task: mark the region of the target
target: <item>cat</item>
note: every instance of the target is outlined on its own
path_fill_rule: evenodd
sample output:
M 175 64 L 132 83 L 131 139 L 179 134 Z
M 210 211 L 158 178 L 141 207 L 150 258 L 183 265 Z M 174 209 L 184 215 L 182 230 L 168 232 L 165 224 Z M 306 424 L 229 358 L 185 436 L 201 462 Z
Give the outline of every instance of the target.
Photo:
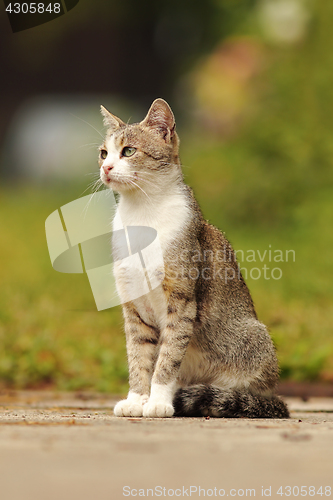
M 175 129 L 175 118 L 167 102 L 157 98 L 152 104 L 145 119 L 139 123 L 127 124 L 100 106 L 107 132 L 99 153 L 100 179 L 108 187 L 120 195 L 112 229 L 133 226 L 147 226 L 156 229 L 163 254 L 164 274 L 161 284 L 136 300 L 127 300 L 128 294 L 136 279 L 132 269 L 126 265 L 126 259 L 115 262 L 114 271 L 118 294 L 122 297 L 129 371 L 129 390 L 127 398 L 117 403 L 113 411 L 116 416 L 146 417 L 197 416 L 265 418 L 289 418 L 287 405 L 274 393 L 278 379 L 278 365 L 274 346 L 265 326 L 258 320 L 250 294 L 241 274 L 232 247 L 222 232 L 204 220 L 202 213 L 190 187 L 184 183 L 179 153 L 179 139 Z M 113 240 L 113 251 L 117 254 L 117 241 Z

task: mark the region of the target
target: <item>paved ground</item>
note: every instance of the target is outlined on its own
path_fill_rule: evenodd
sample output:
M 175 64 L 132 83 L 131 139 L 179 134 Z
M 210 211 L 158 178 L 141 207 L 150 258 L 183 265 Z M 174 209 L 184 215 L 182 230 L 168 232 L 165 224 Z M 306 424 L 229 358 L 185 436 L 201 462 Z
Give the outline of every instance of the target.
M 266 497 L 277 499 L 301 497 L 322 499 L 333 496 L 333 398 L 313 398 L 306 402 L 293 398 L 287 399 L 293 417 L 289 420 L 209 419 L 147 419 L 114 417 L 112 411 L 115 400 L 106 396 L 83 394 L 72 395 L 43 392 L 4 393 L 0 394 L 0 500 L 116 500 L 126 498 L 177 498 Z

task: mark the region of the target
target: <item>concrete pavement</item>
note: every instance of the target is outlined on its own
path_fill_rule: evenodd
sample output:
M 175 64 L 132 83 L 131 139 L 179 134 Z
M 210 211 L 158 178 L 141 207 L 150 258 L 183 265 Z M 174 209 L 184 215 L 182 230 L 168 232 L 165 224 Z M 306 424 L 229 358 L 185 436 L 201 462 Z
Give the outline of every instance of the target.
M 292 415 L 290 420 L 269 420 L 185 418 L 160 419 L 116 418 L 111 410 L 117 399 L 104 395 L 88 394 L 62 394 L 50 392 L 0 392 L 0 500 L 91 500 L 116 500 L 126 498 L 177 498 L 268 497 L 276 499 L 301 497 L 321 499 L 333 497 L 333 398 L 313 398 L 306 402 L 293 398 L 286 398 Z

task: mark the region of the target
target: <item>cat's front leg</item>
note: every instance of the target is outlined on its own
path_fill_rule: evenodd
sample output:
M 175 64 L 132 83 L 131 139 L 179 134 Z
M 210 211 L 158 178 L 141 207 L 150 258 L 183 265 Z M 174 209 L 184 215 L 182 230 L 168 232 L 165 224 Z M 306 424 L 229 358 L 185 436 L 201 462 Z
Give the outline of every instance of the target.
M 126 399 L 118 402 L 114 409 L 115 416 L 126 416 L 139 417 L 143 415 L 143 408 L 149 399 L 150 385 L 155 363 L 157 358 L 157 347 L 159 334 L 158 330 L 144 323 L 134 307 L 130 303 L 123 305 L 123 310 L 125 321 L 125 327 L 127 351 L 129 371 L 129 383 L 130 389 Z
M 151 389 L 151 393 L 149 399 L 143 407 L 143 417 L 157 418 L 172 417 L 174 413 L 173 403 L 173 397 L 178 387 L 176 381 L 173 380 L 167 384 L 152 383 Z
M 195 299 L 182 293 L 175 293 L 170 295 L 167 311 L 167 320 L 166 325 L 161 334 L 159 354 L 152 379 L 149 401 L 143 406 L 143 417 L 170 417 L 174 414 L 173 401 L 174 395 L 178 387 L 177 378 L 181 364 L 186 352 L 188 345 L 193 333 L 193 326 L 196 315 L 196 304 Z

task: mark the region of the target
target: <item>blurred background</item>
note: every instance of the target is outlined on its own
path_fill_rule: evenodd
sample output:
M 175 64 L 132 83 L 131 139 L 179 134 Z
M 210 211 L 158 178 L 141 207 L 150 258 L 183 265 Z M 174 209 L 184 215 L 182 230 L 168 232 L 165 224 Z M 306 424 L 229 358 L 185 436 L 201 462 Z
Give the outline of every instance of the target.
M 142 120 L 155 97 L 167 99 L 176 116 L 186 183 L 192 186 L 206 218 L 223 230 L 235 248 L 261 320 L 267 324 L 277 348 L 282 380 L 333 383 L 333 264 L 331 256 L 333 244 L 333 3 L 322 0 L 175 0 L 166 2 L 127 0 L 96 0 L 80 3 L 68 13 L 47 24 L 13 34 L 3 6 L 0 10 L 0 282 L 0 388 L 49 388 L 125 392 L 127 388 L 127 363 L 120 307 L 97 312 L 86 275 L 60 274 L 52 269 L 45 238 L 45 218 L 62 205 L 91 192 L 91 184 L 98 176 L 97 149 L 104 133 L 99 108 L 101 103 L 125 121 Z

